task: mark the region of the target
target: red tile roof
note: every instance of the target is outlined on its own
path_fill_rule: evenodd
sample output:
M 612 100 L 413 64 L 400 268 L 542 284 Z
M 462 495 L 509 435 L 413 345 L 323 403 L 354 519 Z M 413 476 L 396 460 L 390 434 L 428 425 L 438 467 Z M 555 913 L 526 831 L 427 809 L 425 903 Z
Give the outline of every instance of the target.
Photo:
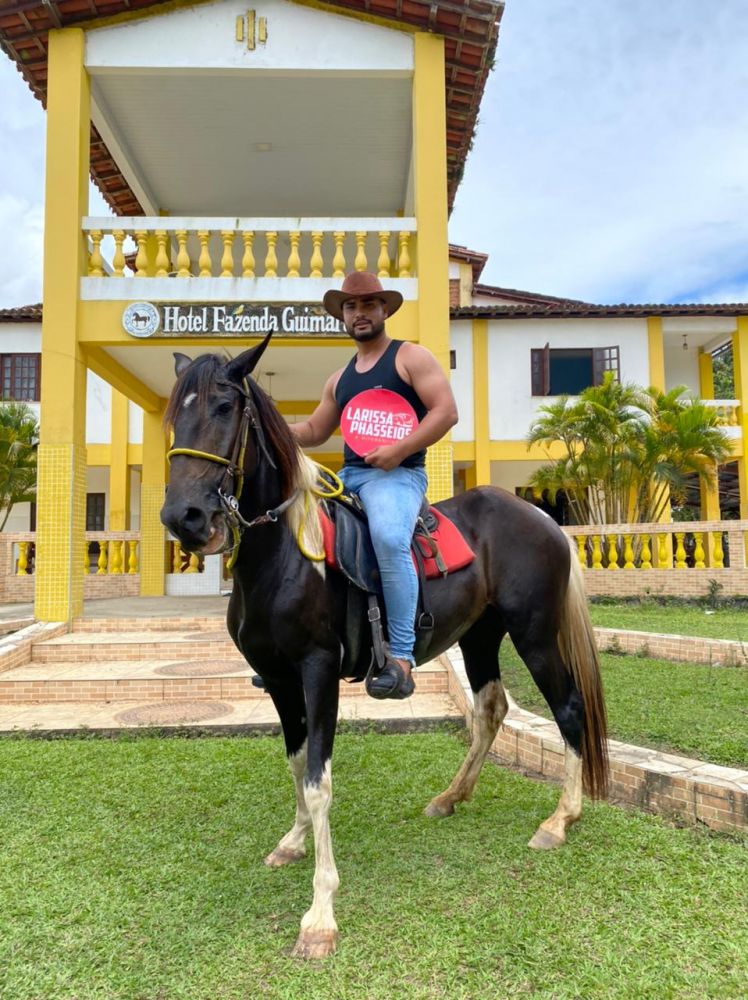
M 42 303 L 17 307 L 0 309 L 0 323 L 7 322 L 41 322 L 42 318 Z
M 509 300 L 510 304 L 525 305 L 549 306 L 566 304 L 585 305 L 581 300 L 576 300 L 509 288 L 482 284 L 475 284 L 473 288 L 473 295 L 499 298 L 503 300 Z
M 456 260 L 471 264 L 473 275 L 473 283 L 477 282 L 488 259 L 489 254 L 473 251 L 461 245 L 449 244 L 449 259 Z
M 748 315 L 748 303 L 688 304 L 621 304 L 615 305 L 593 304 L 561 299 L 554 300 L 549 298 L 546 303 L 468 306 L 450 309 L 451 319 L 468 319 L 472 318 L 491 319 L 562 318 L 604 318 L 696 316 L 728 316 L 733 317 Z
M 493 64 L 504 0 L 326 0 L 327 6 L 361 13 L 408 25 L 445 36 L 445 72 L 448 195 L 451 208 L 473 138 L 478 111 L 487 78 Z M 163 6 L 171 0 L 0 0 L 0 46 L 16 64 L 35 95 L 46 107 L 48 32 L 51 28 L 75 25 L 92 25 L 101 19 Z M 143 215 L 143 210 L 101 138 L 91 126 L 91 175 L 116 215 Z

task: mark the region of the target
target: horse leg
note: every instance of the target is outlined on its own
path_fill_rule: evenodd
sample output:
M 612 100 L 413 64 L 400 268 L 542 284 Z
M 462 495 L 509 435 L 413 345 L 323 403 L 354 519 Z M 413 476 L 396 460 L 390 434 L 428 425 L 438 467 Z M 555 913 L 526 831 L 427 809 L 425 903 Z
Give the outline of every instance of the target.
M 315 850 L 314 894 L 311 906 L 302 918 L 300 932 L 292 953 L 295 957 L 310 958 L 323 958 L 335 952 L 338 936 L 338 930 L 334 915 L 334 898 L 340 883 L 334 859 L 329 821 L 329 813 L 332 802 L 332 783 L 331 760 L 337 718 L 339 687 L 338 663 L 323 662 L 318 655 L 315 660 L 305 664 L 302 673 L 306 698 L 308 737 L 306 767 L 303 780 L 303 798 L 313 826 Z
M 457 802 L 470 800 L 484 762 L 508 708 L 508 704 L 500 677 L 498 659 L 498 651 L 504 633 L 493 608 L 488 608 L 481 618 L 460 639 L 459 644 L 463 653 L 467 676 L 474 694 L 474 708 L 472 742 L 466 757 L 454 779 L 446 790 L 431 800 L 425 810 L 426 816 L 441 817 L 452 815 Z
M 581 754 L 584 714 L 582 699 L 562 659 L 555 639 L 543 641 L 513 638 L 517 649 L 549 706 L 558 725 L 565 744 L 565 771 L 562 791 L 558 806 L 552 815 L 541 824 L 527 846 L 537 849 L 552 849 L 560 846 L 565 842 L 567 828 L 580 818 L 582 810 L 582 763 Z
M 313 823 L 304 797 L 303 778 L 306 766 L 307 754 L 305 714 L 303 691 L 300 685 L 281 686 L 278 690 L 268 685 L 268 690 L 279 713 L 286 745 L 287 757 L 295 787 L 296 803 L 295 821 L 293 827 L 279 842 L 265 859 L 265 864 L 271 867 L 280 867 L 305 857 L 305 838 Z

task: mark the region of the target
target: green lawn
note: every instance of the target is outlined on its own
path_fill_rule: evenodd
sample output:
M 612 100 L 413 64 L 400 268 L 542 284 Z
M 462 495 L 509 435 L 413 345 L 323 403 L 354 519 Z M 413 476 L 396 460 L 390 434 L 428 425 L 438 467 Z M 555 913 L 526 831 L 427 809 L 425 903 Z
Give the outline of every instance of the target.
M 603 805 L 589 806 L 566 847 L 554 853 L 532 852 L 524 846 L 538 823 L 556 806 L 558 788 L 487 765 L 473 801 L 447 821 L 428 820 L 421 814 L 425 801 L 447 784 L 466 750 L 458 736 L 443 732 L 406 736 L 346 735 L 338 739 L 332 824 L 341 882 L 337 913 L 343 939 L 336 957 L 323 963 L 304 963 L 287 957 L 310 897 L 312 862 L 269 871 L 260 860 L 291 824 L 293 798 L 279 739 L 0 740 L 0 996 L 11 1000 L 229 1000 L 267 996 L 287 1000 L 390 1000 L 394 998 L 476 1000 L 514 997 L 561 1000 L 608 998 L 739 998 L 748 978 L 747 840 L 670 827 L 660 819 Z
M 622 741 L 679 753 L 728 766 L 748 768 L 748 669 L 719 667 L 664 661 L 633 656 L 619 656 L 603 653 L 601 659 L 611 737 Z M 500 658 L 502 677 L 510 693 L 522 707 L 550 718 L 547 706 L 508 638 L 502 645 Z
M 731 607 L 710 608 L 698 605 L 675 604 L 659 605 L 652 601 L 639 603 L 604 604 L 592 603 L 590 607 L 593 624 L 602 627 L 689 635 L 748 642 L 748 609 Z

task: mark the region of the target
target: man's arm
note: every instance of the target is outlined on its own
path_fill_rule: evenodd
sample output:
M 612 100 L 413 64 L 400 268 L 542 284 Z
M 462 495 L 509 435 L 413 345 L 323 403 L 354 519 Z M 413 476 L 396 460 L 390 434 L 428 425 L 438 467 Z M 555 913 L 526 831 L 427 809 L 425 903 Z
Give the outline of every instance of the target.
M 341 372 L 337 370 L 327 381 L 324 387 L 320 403 L 308 419 L 288 425 L 301 447 L 316 447 L 324 443 L 333 433 L 340 423 L 340 411 L 334 397 L 334 390 Z
M 394 445 L 380 446 L 365 456 L 365 461 L 370 465 L 387 470 L 397 467 L 410 455 L 439 441 L 458 420 L 457 407 L 448 378 L 431 352 L 417 344 L 405 343 L 400 349 L 398 356 L 409 381 L 428 411 L 414 432 L 405 440 Z

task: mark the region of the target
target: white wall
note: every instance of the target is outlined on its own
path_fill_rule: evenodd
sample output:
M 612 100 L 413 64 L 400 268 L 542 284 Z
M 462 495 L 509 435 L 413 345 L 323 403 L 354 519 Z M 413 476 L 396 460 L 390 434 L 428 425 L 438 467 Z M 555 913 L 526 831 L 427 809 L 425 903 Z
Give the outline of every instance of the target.
M 87 377 L 86 423 L 86 442 L 92 444 L 107 444 L 111 442 L 111 387 L 98 376 L 88 370 Z
M 511 461 L 491 462 L 491 481 L 492 485 L 500 487 L 511 493 L 515 493 L 515 487 L 526 487 L 530 476 L 537 468 L 546 463 L 539 461 L 531 461 Z
M 140 531 L 140 491 L 142 478 L 142 474 L 140 468 L 130 468 L 130 514 L 129 531 Z
M 41 353 L 41 323 L 0 323 L 0 353 Z
M 450 348 L 456 352 L 456 369 L 451 372 L 451 383 L 458 409 L 459 421 L 452 431 L 452 440 L 457 441 L 470 441 L 474 439 L 473 361 L 472 326 L 471 321 L 458 321 L 450 324 Z
M 539 319 L 535 320 L 489 320 L 489 423 L 491 440 L 524 440 L 540 406 L 556 397 L 532 397 L 531 392 L 531 348 L 542 348 L 549 342 L 551 349 L 620 346 L 621 380 L 649 385 L 648 335 L 645 319 Z
M 664 353 L 666 391 L 680 385 L 688 386 L 693 396 L 699 396 L 699 375 L 698 348 L 689 346 L 685 351 L 681 344 L 669 346 L 666 341 Z
M 267 43 L 252 50 L 235 38 L 235 18 L 245 16 L 249 5 L 238 0 L 221 0 L 162 14 L 150 10 L 151 16 L 126 23 L 88 30 L 86 34 L 86 66 L 93 74 L 125 68 L 203 70 L 244 69 L 248 71 L 266 70 L 335 71 L 361 72 L 372 71 L 412 72 L 414 61 L 412 35 L 407 32 L 358 21 L 350 17 L 311 9 L 281 0 L 262 0 L 255 6 L 256 20 L 263 16 L 267 21 Z
M 134 444 L 142 444 L 143 438 L 143 411 L 140 407 L 129 401 L 128 414 L 128 442 Z

